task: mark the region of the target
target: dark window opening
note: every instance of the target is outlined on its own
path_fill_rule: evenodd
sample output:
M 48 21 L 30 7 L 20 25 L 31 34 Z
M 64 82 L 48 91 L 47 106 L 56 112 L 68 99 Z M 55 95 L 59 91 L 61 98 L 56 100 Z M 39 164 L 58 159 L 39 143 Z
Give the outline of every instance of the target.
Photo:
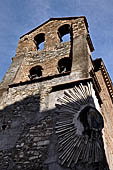
M 7 124 L 4 120 L 1 127 L 2 130 L 5 130 L 7 128 Z
M 58 68 L 57 66 L 59 73 L 63 73 L 71 71 L 72 62 L 71 58 L 68 58 L 67 57 L 60 59 L 58 62 Z
M 40 66 L 36 66 L 32 68 L 31 68 L 29 72 L 30 73 L 29 77 L 31 80 L 42 76 L 42 72 L 43 68 Z
M 2 126 L 2 130 L 5 130 L 7 126 L 8 125 L 4 124 Z
M 66 24 L 62 26 L 58 29 L 58 34 L 61 41 L 61 42 L 65 42 L 70 41 L 71 37 L 71 32 L 70 25 Z
M 36 35 L 34 38 L 35 43 L 37 48 L 37 50 L 41 50 L 44 49 L 44 48 L 45 34 L 43 33 L 39 33 L 41 34 Z

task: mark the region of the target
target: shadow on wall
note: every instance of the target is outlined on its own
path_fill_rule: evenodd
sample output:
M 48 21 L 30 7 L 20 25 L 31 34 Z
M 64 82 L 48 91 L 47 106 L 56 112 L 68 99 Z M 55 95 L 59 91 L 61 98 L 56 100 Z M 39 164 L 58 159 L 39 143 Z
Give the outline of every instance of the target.
M 23 169 L 27 167 L 32 169 L 34 164 L 34 161 L 36 161 L 36 158 L 41 157 L 41 153 L 46 151 L 46 147 L 41 149 L 43 150 L 38 149 L 38 153 L 37 150 L 37 146 L 33 145 L 38 142 L 39 135 L 41 139 L 42 132 L 43 130 L 43 134 L 46 133 L 45 125 L 39 124 L 40 121 L 45 117 L 45 113 L 43 113 L 43 114 L 39 112 L 40 104 L 40 98 L 39 94 L 34 96 L 30 96 L 21 101 L 15 103 L 6 107 L 5 109 L 1 110 L 0 111 L 0 170 L 11 169 L 20 169 L 21 166 Z M 37 166 L 39 166 L 40 158 L 38 163 L 37 161 Z M 35 155 L 37 151 L 38 155 Z M 31 164 L 30 166 L 31 162 L 33 162 L 32 165 Z M 25 164 L 23 163 L 26 162 Z
M 16 102 L 13 104 L 6 107 L 2 110 L 0 110 L 0 132 L 2 139 L 1 141 L 0 139 L 0 149 L 9 149 L 13 147 L 14 147 L 15 143 L 16 142 L 19 135 L 23 130 L 26 125 L 32 124 L 37 121 L 35 120 L 38 118 L 39 120 L 39 117 L 40 99 L 39 95 L 35 95 L 37 96 L 31 96 L 26 98 L 22 101 Z M 6 140 L 3 140 L 4 139 Z
M 84 111 L 83 109 L 80 115 L 75 108 L 76 107 L 74 102 L 70 102 L 64 106 L 64 104 L 57 105 L 55 109 L 50 110 L 43 112 L 39 112 L 40 104 L 40 98 L 39 94 L 34 96 L 30 96 L 21 101 L 15 103 L 7 107 L 0 111 L 0 170 L 17 170 L 21 169 L 26 170 L 43 170 L 72 170 L 70 169 L 78 170 L 89 169 L 94 170 L 94 168 L 103 168 L 104 165 L 105 170 L 109 170 L 106 160 L 103 143 L 101 131 L 103 127 L 103 121 L 102 117 L 99 112 L 95 109 L 89 110 L 93 107 L 86 108 L 87 112 L 85 121 L 87 125 L 85 127 L 83 120 L 82 121 Z M 90 159 L 90 164 L 86 159 L 86 155 L 89 155 Z M 78 147 L 85 148 L 84 152 L 80 152 L 80 148 Z M 101 125 L 99 130 L 97 118 Z M 92 114 L 97 116 L 89 116 L 91 110 Z M 88 153 L 91 149 L 92 153 Z M 78 101 L 79 104 L 82 101 Z M 95 147 L 97 151 L 95 152 Z M 98 155 L 96 157 L 95 153 Z

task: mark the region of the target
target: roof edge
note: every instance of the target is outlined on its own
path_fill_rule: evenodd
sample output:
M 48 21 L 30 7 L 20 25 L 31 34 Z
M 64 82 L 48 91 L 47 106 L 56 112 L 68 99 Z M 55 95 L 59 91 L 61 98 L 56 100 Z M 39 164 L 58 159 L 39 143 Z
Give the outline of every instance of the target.
M 109 74 L 105 65 L 102 59 L 103 58 L 98 58 L 94 60 L 93 61 L 95 72 L 96 72 L 100 70 L 101 70 L 101 72 L 105 82 L 107 88 L 113 104 L 113 84 Z
M 73 19 L 84 18 L 86 26 L 88 29 L 88 24 L 87 20 L 85 16 L 81 16 L 77 17 L 63 17 L 59 18 L 61 17 L 55 18 L 51 18 L 46 21 L 37 27 L 26 33 L 20 37 L 20 39 L 24 37 L 26 35 L 30 34 L 31 33 L 42 26 L 50 21 L 55 20 L 69 20 Z

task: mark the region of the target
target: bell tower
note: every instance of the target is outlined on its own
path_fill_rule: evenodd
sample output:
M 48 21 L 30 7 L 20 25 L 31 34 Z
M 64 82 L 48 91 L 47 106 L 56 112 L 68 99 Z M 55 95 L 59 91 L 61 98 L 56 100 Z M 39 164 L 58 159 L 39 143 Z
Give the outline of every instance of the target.
M 30 81 L 31 79 L 44 78 L 52 76 L 61 75 L 62 73 L 66 74 L 73 74 L 75 80 L 89 77 L 91 58 L 90 60 L 91 53 L 94 49 L 88 32 L 88 25 L 87 21 L 85 17 L 70 17 L 68 18 L 52 18 L 33 30 L 27 33 L 21 37 L 17 48 L 16 55 L 13 59 L 11 66 L 3 81 L 1 82 L 6 86 L 12 84 L 16 84 L 21 82 Z M 76 74 L 72 73 L 76 72 Z M 9 79 L 8 81 L 8 77 L 10 77 Z
M 77 169 L 81 170 L 90 168 L 91 170 L 98 168 L 107 170 L 111 169 L 112 165 L 113 155 L 110 150 L 112 150 L 112 137 L 108 135 L 112 132 L 112 124 L 107 122 L 112 122 L 111 109 L 113 106 L 113 89 L 111 80 L 103 62 L 102 59 L 92 60 L 91 55 L 94 49 L 89 33 L 87 19 L 83 16 L 80 17 L 49 18 L 49 20 L 22 36 L 20 38 L 16 52 L 16 55 L 12 58 L 12 62 L 0 85 L 0 139 L 0 152 L 2 164 L 2 169 L 21 169 L 30 170 L 34 169 L 47 170 L 66 170 Z M 102 128 L 103 132 L 104 138 L 102 136 Z

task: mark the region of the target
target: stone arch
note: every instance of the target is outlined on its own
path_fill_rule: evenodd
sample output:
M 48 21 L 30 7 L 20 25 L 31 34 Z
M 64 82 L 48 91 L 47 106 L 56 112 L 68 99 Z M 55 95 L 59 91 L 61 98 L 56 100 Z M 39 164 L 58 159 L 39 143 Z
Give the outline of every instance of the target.
M 39 33 L 41 34 L 36 35 L 34 38 L 35 43 L 37 48 L 37 50 L 41 50 L 44 49 L 44 48 L 45 34 L 43 33 Z
M 61 26 L 58 28 L 58 34 L 61 42 L 66 42 L 71 40 L 71 28 L 69 24 L 65 24 Z
M 32 67 L 29 71 L 29 77 L 31 80 L 42 76 L 42 72 L 43 68 L 39 65 Z
M 72 59 L 68 57 L 65 57 L 63 58 L 58 61 L 58 65 L 57 68 L 59 72 L 59 73 L 63 73 L 71 71 L 72 61 Z

